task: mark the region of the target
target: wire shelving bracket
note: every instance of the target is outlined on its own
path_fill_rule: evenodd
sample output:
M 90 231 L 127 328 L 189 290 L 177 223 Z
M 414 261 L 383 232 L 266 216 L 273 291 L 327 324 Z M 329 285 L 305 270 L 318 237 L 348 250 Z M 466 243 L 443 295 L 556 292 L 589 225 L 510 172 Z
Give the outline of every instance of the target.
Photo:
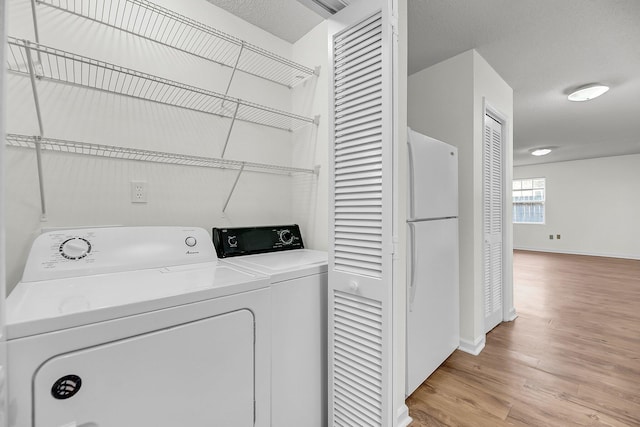
M 301 65 L 221 31 L 146 0 L 84 0 L 80 1 L 58 0 L 35 0 L 39 4 L 46 5 L 126 32 L 234 69 L 261 78 L 286 86 L 290 88 L 307 78 L 318 74 L 318 70 Z
M 35 149 L 38 144 L 44 152 L 58 152 L 108 158 L 177 165 L 240 170 L 242 167 L 246 171 L 285 175 L 300 174 L 317 174 L 317 170 L 234 160 L 182 154 L 132 148 L 59 139 L 17 134 L 6 134 L 6 145 L 11 147 L 28 148 Z
M 237 104 L 237 113 L 234 119 L 283 130 L 292 131 L 308 124 L 314 123 L 314 119 L 294 114 L 236 98 L 229 97 L 215 92 L 181 83 L 113 64 L 8 36 L 8 50 L 7 54 L 8 70 L 12 72 L 29 75 L 29 64 L 32 60 L 30 52 L 37 53 L 42 59 L 37 75 L 39 79 L 47 80 L 79 86 L 164 104 L 232 119 L 234 108 Z
M 317 166 L 313 169 L 298 168 L 242 161 L 180 154 L 91 143 L 17 134 L 6 134 L 6 146 L 24 148 L 44 151 L 75 154 L 107 158 L 128 160 L 175 165 L 237 170 L 237 174 L 221 211 L 225 212 L 243 171 L 284 175 L 317 175 L 319 171 Z

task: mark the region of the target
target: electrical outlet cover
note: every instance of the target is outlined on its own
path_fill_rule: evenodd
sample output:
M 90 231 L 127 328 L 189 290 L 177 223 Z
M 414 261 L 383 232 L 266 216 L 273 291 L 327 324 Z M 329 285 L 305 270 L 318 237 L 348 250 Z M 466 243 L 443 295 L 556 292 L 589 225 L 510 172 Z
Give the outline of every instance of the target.
M 131 203 L 147 203 L 148 199 L 147 188 L 147 182 L 143 181 L 131 181 Z

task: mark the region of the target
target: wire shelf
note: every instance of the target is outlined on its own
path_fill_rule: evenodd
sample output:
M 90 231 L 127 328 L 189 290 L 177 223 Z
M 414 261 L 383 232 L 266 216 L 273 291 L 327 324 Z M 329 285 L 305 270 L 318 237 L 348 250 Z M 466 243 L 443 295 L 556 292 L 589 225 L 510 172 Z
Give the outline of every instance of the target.
M 294 62 L 170 10 L 145 0 L 84 0 L 80 1 L 58 0 L 37 0 L 37 4 L 42 4 L 107 25 L 225 66 L 232 67 L 249 74 L 291 87 L 315 73 L 313 69 Z
M 40 57 L 36 72 L 38 78 L 95 89 L 103 91 L 201 112 L 289 131 L 295 130 L 310 123 L 314 123 L 314 119 L 290 113 L 240 99 L 230 97 L 214 92 L 109 63 L 8 36 L 8 46 L 7 59 L 9 71 L 29 75 L 29 60 L 35 61 L 34 56 Z
M 297 174 L 313 174 L 317 172 L 313 169 L 306 169 L 248 162 L 171 153 L 89 143 L 16 134 L 6 134 L 6 146 L 35 149 L 38 142 L 41 150 L 110 158 L 177 165 L 239 170 L 286 175 Z

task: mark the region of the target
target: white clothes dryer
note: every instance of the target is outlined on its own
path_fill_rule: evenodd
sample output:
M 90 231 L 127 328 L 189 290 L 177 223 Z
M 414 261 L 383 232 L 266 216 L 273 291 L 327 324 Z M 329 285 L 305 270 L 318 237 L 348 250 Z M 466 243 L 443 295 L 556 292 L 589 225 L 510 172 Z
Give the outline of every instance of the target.
M 83 427 L 270 426 L 270 292 L 268 278 L 218 262 L 208 233 L 201 228 L 181 227 L 114 227 L 57 231 L 40 235 L 33 244 L 22 279 L 7 299 L 8 390 L 10 427 Z
M 218 257 L 230 265 L 267 275 L 271 278 L 272 338 L 271 372 L 272 376 L 271 414 L 273 427 L 323 427 L 327 425 L 327 252 L 305 249 L 298 225 L 278 226 L 235 228 L 214 228 L 212 233 Z

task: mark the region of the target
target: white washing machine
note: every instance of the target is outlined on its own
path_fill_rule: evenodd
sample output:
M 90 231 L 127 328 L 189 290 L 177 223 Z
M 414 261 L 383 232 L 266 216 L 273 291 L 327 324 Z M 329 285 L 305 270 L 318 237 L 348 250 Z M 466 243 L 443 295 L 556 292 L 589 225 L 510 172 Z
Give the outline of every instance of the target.
M 270 426 L 270 291 L 268 278 L 218 262 L 208 232 L 199 228 L 177 227 L 116 227 L 57 231 L 43 234 L 35 240 L 26 265 L 23 278 L 7 299 L 9 427 L 83 427 Z
M 272 377 L 271 413 L 273 427 L 323 427 L 327 425 L 327 252 L 305 249 L 298 225 L 279 226 L 213 229 L 214 244 L 219 257 L 229 264 L 271 276 L 272 340 L 271 371 Z

